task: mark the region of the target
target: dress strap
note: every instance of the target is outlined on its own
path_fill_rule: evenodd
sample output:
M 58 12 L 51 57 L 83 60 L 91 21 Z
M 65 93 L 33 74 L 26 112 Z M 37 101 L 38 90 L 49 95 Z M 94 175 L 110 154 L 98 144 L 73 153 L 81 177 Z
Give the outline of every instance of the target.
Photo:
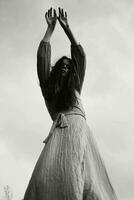
M 79 112 L 74 110 L 70 112 L 64 114 L 65 116 L 72 115 L 77 115 L 81 116 L 86 120 L 85 114 L 84 114 L 81 112 Z
M 76 106 L 72 106 L 75 108 L 79 110 L 80 112 L 77 113 L 80 115 L 82 115 L 86 120 L 85 112 L 79 107 L 75 105 Z
M 47 137 L 43 142 L 43 143 L 47 143 L 49 139 L 50 139 L 53 134 L 55 128 L 59 128 L 63 129 L 68 127 L 69 123 L 68 125 L 68 121 L 66 117 L 66 116 L 71 115 L 77 115 L 81 116 L 86 120 L 85 114 L 83 110 L 79 107 L 75 106 L 73 106 L 73 109 L 71 111 L 67 112 L 62 112 L 58 114 L 56 120 L 54 121 L 48 136 Z
M 47 138 L 42 142 L 46 144 L 53 134 L 55 128 L 62 128 L 63 129 L 68 127 L 68 122 L 64 113 L 59 113 L 56 120 L 54 121 L 48 136 L 47 137 Z

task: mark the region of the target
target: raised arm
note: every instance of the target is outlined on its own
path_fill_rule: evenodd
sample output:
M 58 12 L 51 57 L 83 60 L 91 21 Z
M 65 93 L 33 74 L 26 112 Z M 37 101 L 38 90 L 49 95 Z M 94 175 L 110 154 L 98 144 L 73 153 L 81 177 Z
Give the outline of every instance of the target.
M 85 74 L 86 62 L 86 57 L 83 49 L 81 45 L 77 43 L 77 42 L 70 28 L 67 17 L 67 14 L 63 9 L 59 8 L 59 13 L 58 20 L 60 24 L 64 31 L 71 43 L 71 54 L 72 60 L 74 64 L 74 69 L 76 77 L 76 83 L 77 81 L 76 87 L 78 88 L 76 88 L 79 93 L 81 93 L 81 91 L 84 79 Z
M 65 32 L 71 43 L 71 44 L 76 45 L 77 45 L 76 39 L 75 39 L 73 34 L 69 26 L 67 18 L 67 12 L 64 12 L 64 10 L 60 8 L 59 9 L 59 13 L 58 20 L 61 26 Z
M 48 26 L 45 34 L 41 42 L 40 43 L 37 53 L 37 71 L 40 84 L 43 95 L 44 95 L 44 85 L 48 78 L 50 74 L 51 62 L 51 52 L 50 39 L 52 35 L 55 28 L 57 18 L 55 9 L 53 10 L 52 8 L 48 10 L 45 15 L 46 21 Z

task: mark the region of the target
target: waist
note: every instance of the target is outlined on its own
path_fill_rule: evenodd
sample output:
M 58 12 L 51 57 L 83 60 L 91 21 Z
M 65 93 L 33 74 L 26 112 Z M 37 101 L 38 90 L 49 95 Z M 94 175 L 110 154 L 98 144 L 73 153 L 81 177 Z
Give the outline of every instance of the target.
M 53 124 L 50 131 L 49 136 L 45 139 L 44 143 L 47 143 L 50 137 L 52 136 L 53 132 L 55 129 L 55 128 L 59 127 L 57 128 L 63 128 L 61 129 L 68 127 L 69 123 L 70 122 L 66 119 L 69 117 L 65 117 L 71 115 L 75 116 L 75 115 L 79 116 L 78 115 L 82 117 L 86 120 L 85 114 L 83 109 L 79 108 L 81 107 L 74 106 L 71 110 L 63 111 L 62 111 L 58 113 L 57 114 L 55 117 L 55 121 L 54 119 Z
M 65 116 L 74 115 L 79 115 L 86 119 L 85 113 L 83 109 L 79 107 L 75 106 L 73 106 L 73 108 L 69 110 L 64 110 L 59 113 L 57 113 L 57 118 L 60 114 L 64 114 Z

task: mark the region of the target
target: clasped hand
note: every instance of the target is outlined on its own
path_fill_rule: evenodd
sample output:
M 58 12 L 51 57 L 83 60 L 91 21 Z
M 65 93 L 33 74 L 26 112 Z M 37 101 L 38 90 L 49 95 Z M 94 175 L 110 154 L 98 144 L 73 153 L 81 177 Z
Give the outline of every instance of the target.
M 53 29 L 54 29 L 57 21 L 57 18 L 59 22 L 63 29 L 69 28 L 68 27 L 67 12 L 64 12 L 64 10 L 60 8 L 59 9 L 58 17 L 56 11 L 57 10 L 50 8 L 45 14 L 46 21 L 49 27 Z

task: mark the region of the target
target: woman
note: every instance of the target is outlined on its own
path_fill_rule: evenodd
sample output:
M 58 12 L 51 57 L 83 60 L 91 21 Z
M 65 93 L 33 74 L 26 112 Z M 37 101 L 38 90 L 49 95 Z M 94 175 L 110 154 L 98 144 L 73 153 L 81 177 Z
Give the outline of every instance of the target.
M 52 127 L 48 136 L 45 140 L 45 146 L 40 156 L 33 172 L 32 176 L 25 194 L 24 200 L 113 200 L 117 199 L 113 189 L 111 185 L 104 165 L 97 148 L 90 130 L 87 124 L 85 114 L 81 102 L 80 97 L 85 71 L 85 55 L 82 47 L 76 41 L 69 27 L 67 17 L 67 13 L 63 11 L 63 9 L 59 8 L 59 14 L 57 18 L 56 11 L 51 8 L 46 14 L 45 16 L 48 26 L 47 30 L 44 37 L 39 46 L 37 57 L 37 69 L 41 90 L 51 117 L 53 121 Z M 51 52 L 50 39 L 55 27 L 57 19 L 71 42 L 71 58 L 64 56 L 58 60 L 54 67 L 51 67 Z

